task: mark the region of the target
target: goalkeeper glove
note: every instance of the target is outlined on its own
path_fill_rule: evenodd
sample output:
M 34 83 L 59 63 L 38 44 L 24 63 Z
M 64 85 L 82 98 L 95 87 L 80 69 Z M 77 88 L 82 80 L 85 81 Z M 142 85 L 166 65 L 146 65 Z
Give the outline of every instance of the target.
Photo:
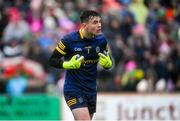
M 110 57 L 109 50 L 106 55 L 102 53 L 98 53 L 99 57 L 100 57 L 99 60 L 99 64 L 104 68 L 111 68 L 112 66 L 112 61 Z
M 82 60 L 83 62 L 84 56 L 77 57 L 80 55 L 76 54 L 78 55 L 75 55 L 68 61 L 63 62 L 63 65 L 62 65 L 64 69 L 76 69 L 80 68 L 81 64 Z

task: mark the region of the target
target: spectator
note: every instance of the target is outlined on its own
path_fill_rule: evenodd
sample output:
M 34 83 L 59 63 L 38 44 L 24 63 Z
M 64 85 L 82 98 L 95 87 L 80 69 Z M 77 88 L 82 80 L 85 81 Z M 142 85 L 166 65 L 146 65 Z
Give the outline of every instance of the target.
M 0 69 L 1 67 L 0 76 L 1 84 L 6 86 L 10 79 L 5 75 L 6 69 L 2 63 L 7 59 L 14 61 L 15 58 L 20 58 L 23 63 L 24 58 L 31 59 L 44 67 L 46 74 L 43 79 L 38 78 L 31 75 L 31 73 L 27 81 L 27 88 L 26 92 L 38 91 L 42 92 L 46 91 L 45 87 L 57 87 L 55 85 L 63 73 L 63 70 L 59 75 L 58 71 L 48 67 L 47 60 L 52 49 L 64 34 L 68 33 L 78 28 L 80 24 L 77 16 L 85 9 L 92 9 L 102 12 L 103 23 L 104 28 L 102 30 L 105 34 L 109 42 L 115 64 L 114 68 L 108 73 L 98 68 L 98 91 L 133 91 L 150 93 L 158 91 L 167 92 L 174 92 L 180 90 L 180 28 L 180 5 L 178 0 L 170 0 L 166 1 L 160 0 L 102 0 L 98 1 L 94 0 L 79 0 L 75 1 L 71 0 L 29 0 L 25 1 L 21 0 L 0 0 Z M 130 71 L 127 71 L 125 67 L 129 60 L 135 62 L 136 67 Z M 23 77 L 22 72 L 18 77 Z M 1 88 L 2 92 L 6 88 Z M 13 72 L 10 68 L 9 72 Z M 18 78 L 14 76 L 13 79 Z
M 8 81 L 6 89 L 7 93 L 12 96 L 18 96 L 22 95 L 25 91 L 28 85 L 28 80 L 24 77 L 22 76 L 20 71 L 22 70 L 17 70 L 14 74 Z
M 5 28 L 3 36 L 3 41 L 5 42 L 9 42 L 14 38 L 18 39 L 19 40 L 23 40 L 27 37 L 29 33 L 29 29 L 28 25 L 21 16 L 20 12 L 17 8 L 11 7 L 13 8 L 9 8 L 8 11 L 9 20 L 8 24 Z

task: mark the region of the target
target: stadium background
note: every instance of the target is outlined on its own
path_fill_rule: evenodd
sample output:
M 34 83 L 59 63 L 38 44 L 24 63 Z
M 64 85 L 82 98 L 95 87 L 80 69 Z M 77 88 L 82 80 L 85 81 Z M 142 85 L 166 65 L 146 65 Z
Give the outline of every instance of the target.
M 114 119 L 128 119 L 128 116 L 120 117 L 117 111 L 121 109 L 121 115 L 130 114 L 131 119 L 161 119 L 180 120 L 180 101 L 179 97 L 180 83 L 180 2 L 177 0 L 0 0 L 0 95 L 0 119 L 28 119 L 38 119 L 42 120 L 49 119 L 63 119 L 71 114 L 65 112 L 62 94 L 62 89 L 64 78 L 64 71 L 49 67 L 48 63 L 48 59 L 60 38 L 64 35 L 79 28 L 79 16 L 82 11 L 86 9 L 94 9 L 101 13 L 103 20 L 103 31 L 107 37 L 110 47 L 114 62 L 114 67 L 109 72 L 98 67 L 98 82 L 99 102 L 98 111 L 107 110 L 113 110 L 110 112 L 106 111 L 106 113 L 97 114 L 97 119 L 109 119 L 113 118 L 113 114 L 116 115 Z M 133 110 L 140 110 L 148 113 L 140 116 L 134 117 Z M 125 106 L 124 112 L 122 111 L 124 107 L 117 109 L 113 109 L 116 105 Z M 156 113 L 161 112 L 162 108 L 161 118 L 157 117 Z M 127 105 L 128 99 L 135 103 Z M 142 107 L 154 107 L 151 109 L 145 109 Z M 149 100 L 143 100 L 146 96 Z M 130 110 L 130 113 L 126 114 L 127 110 Z M 111 106 L 106 108 L 106 104 Z M 109 102 L 109 98 L 113 99 Z

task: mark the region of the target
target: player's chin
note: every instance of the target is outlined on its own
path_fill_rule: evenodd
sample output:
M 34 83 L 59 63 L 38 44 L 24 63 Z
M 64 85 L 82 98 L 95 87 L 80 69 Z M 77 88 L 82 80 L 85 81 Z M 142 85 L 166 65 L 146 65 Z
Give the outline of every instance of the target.
M 101 34 L 103 32 L 100 31 L 98 31 L 93 34 L 96 35 L 96 36 Z

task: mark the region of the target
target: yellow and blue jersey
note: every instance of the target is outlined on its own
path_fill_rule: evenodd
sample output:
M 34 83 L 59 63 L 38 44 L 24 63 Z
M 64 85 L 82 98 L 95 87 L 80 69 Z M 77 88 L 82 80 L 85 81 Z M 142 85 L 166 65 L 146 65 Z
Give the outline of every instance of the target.
M 107 42 L 104 35 L 103 34 L 96 36 L 92 38 L 85 38 L 82 34 L 80 29 L 79 31 L 73 32 L 63 37 L 56 47 L 56 50 L 62 55 L 63 55 L 65 60 L 69 60 L 71 59 L 73 55 L 78 54 L 81 56 L 84 56 L 84 60 L 82 63 L 80 68 L 78 69 L 76 69 L 66 70 L 66 76 L 65 80 L 64 91 L 71 91 L 76 90 L 88 92 L 96 92 L 96 81 L 97 69 L 97 65 L 99 58 L 98 54 L 99 52 L 103 53 L 106 49 L 106 52 L 108 48 L 107 46 Z

